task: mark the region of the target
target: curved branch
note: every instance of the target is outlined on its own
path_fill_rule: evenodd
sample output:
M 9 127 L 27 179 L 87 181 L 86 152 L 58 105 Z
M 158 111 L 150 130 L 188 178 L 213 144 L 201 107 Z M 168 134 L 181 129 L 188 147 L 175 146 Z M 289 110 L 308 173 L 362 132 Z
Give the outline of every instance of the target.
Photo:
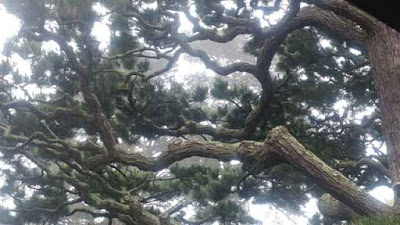
M 203 219 L 196 221 L 191 221 L 186 219 L 181 216 L 177 216 L 178 220 L 179 220 L 185 224 L 192 225 L 201 225 L 208 222 L 212 222 L 218 219 L 220 217 L 218 216 L 211 215 Z
M 314 26 L 321 30 L 322 30 L 333 36 L 349 43 L 349 44 L 362 49 L 364 46 L 364 42 L 367 37 L 367 33 L 363 30 L 359 28 L 355 24 L 350 21 L 338 16 L 334 13 L 330 11 L 321 9 L 313 6 L 303 8 L 295 18 L 291 22 L 287 30 L 292 30 L 300 28 L 306 26 Z
M 318 6 L 319 8 L 331 11 L 338 15 L 348 19 L 358 24 L 364 29 L 368 31 L 372 30 L 376 23 L 379 22 L 377 19 L 367 13 L 356 7 L 352 5 L 347 1 L 343 0 L 301 0 L 304 2 Z
M 235 144 L 222 144 L 218 142 L 191 141 L 189 142 L 172 142 L 169 146 L 167 151 L 161 154 L 158 158 L 153 160 L 136 153 L 129 153 L 120 149 L 109 154 L 97 155 L 88 159 L 87 165 L 92 168 L 101 166 L 115 162 L 137 167 L 142 170 L 149 171 L 158 171 L 166 168 L 176 162 L 193 156 L 197 156 L 217 159 L 222 161 L 239 160 L 244 163 L 248 162 L 255 163 L 260 167 L 258 172 L 276 165 L 285 162 L 299 169 L 299 171 L 312 178 L 323 188 L 340 201 L 351 208 L 360 215 L 376 215 L 392 213 L 392 209 L 372 197 L 363 191 L 339 172 L 331 168 L 319 159 L 311 152 L 303 147 L 284 127 L 278 127 L 270 131 L 264 145 L 258 142 L 246 141 Z M 37 165 L 46 172 L 49 177 L 64 180 L 80 190 L 88 191 L 87 184 L 64 175 L 55 175 L 43 164 L 28 154 L 24 154 Z M 127 211 L 126 206 L 119 203 L 106 200 L 97 201 L 84 199 L 90 201 L 98 207 L 114 211 L 119 209 L 124 215 Z M 40 141 L 32 140 L 32 143 L 40 144 Z M 20 142 L 30 140 L 25 138 Z M 92 178 L 94 173 L 89 174 Z M 97 177 L 93 177 L 98 181 Z
M 236 18 L 227 16 L 221 16 L 223 22 L 230 25 L 228 28 L 223 30 L 223 32 L 218 32 L 214 30 L 203 28 L 200 24 L 199 20 L 191 15 L 189 9 L 185 8 L 183 11 L 188 20 L 192 23 L 194 27 L 194 31 L 198 32 L 198 33 L 188 38 L 188 42 L 191 42 L 201 40 L 210 40 L 219 43 L 226 43 L 232 40 L 239 35 L 244 34 L 253 34 L 260 33 L 261 29 L 259 25 L 259 21 L 255 19 Z
M 303 146 L 283 127 L 278 127 L 271 130 L 263 146 L 259 143 L 246 141 L 239 144 L 223 144 L 215 142 L 202 142 L 198 141 L 184 142 L 174 142 L 170 144 L 168 151 L 164 152 L 161 156 L 154 160 L 149 159 L 142 157 L 138 154 L 132 154 L 126 153 L 114 158 L 118 162 L 136 166 L 143 170 L 156 171 L 167 167 L 173 163 L 186 158 L 194 156 L 213 158 L 223 161 L 228 161 L 234 159 L 238 159 L 244 162 L 248 161 L 255 162 L 261 166 L 260 171 L 266 168 L 285 162 L 297 168 L 302 173 L 311 178 L 334 197 L 351 208 L 360 215 L 376 215 L 392 213 L 392 209 L 374 198 L 362 190 L 339 172 L 331 168 Z
M 68 157 L 72 158 L 78 162 L 82 162 L 82 156 L 79 150 L 73 146 L 69 145 L 65 141 L 58 139 L 48 139 L 44 134 L 39 132 L 35 133 L 30 137 L 20 136 L 11 134 L 11 131 L 9 127 L 0 125 L 0 133 L 2 134 L 2 138 L 7 139 L 5 140 L 22 144 L 16 147 L 8 147 L 0 146 L 0 149 L 4 152 L 13 154 L 17 154 L 21 153 L 24 148 L 29 145 L 33 145 L 45 150 L 52 149 L 59 153 L 61 157 L 61 155 L 67 153 Z
M 287 35 L 294 30 L 305 26 L 312 25 L 336 35 L 343 39 L 353 43 L 358 46 L 363 45 L 353 40 L 365 41 L 366 34 L 355 27 L 351 24 L 335 15 L 334 13 L 319 9 L 315 7 L 308 7 L 299 11 L 299 6 L 292 6 L 291 10 L 283 21 L 287 21 L 281 25 L 281 26 L 271 30 L 260 51 L 257 61 L 257 68 L 256 77 L 262 85 L 263 91 L 262 90 L 260 105 L 249 114 L 246 120 L 246 125 L 242 135 L 247 136 L 255 130 L 263 112 L 265 111 L 272 100 L 274 92 L 273 82 L 269 73 L 269 69 L 273 58 L 282 42 L 286 39 Z M 342 32 L 345 30 L 349 32 Z
M 80 198 L 77 199 L 69 201 L 67 201 L 58 206 L 59 207 L 53 208 L 24 208 L 20 211 L 29 212 L 44 212 L 50 214 L 55 214 L 62 210 L 64 208 L 70 205 L 76 204 L 82 202 L 82 199 Z
M 375 161 L 368 158 L 363 158 L 358 161 L 353 161 L 339 162 L 338 165 L 342 167 L 349 167 L 358 168 L 364 165 L 366 165 L 378 171 L 384 175 L 389 178 L 391 177 L 391 171 L 384 166 L 383 164 L 378 161 Z
M 242 130 L 215 129 L 211 127 L 204 126 L 202 127 L 196 126 L 196 129 L 189 129 L 189 126 L 185 126 L 178 130 L 171 130 L 158 127 L 154 124 L 153 128 L 161 135 L 166 135 L 177 136 L 185 134 L 208 134 L 215 136 L 243 139 L 247 139 L 255 131 L 263 113 L 267 108 L 271 101 L 274 92 L 271 78 L 269 72 L 271 61 L 277 50 L 288 34 L 294 30 L 307 26 L 315 26 L 357 46 L 361 46 L 366 34 L 352 23 L 343 19 L 329 11 L 323 10 L 317 7 L 306 7 L 299 11 L 299 2 L 293 0 L 289 11 L 278 25 L 271 27 L 265 31 L 257 31 L 257 35 L 266 39 L 258 57 L 257 66 L 245 63 L 234 63 L 225 67 L 220 66 L 208 56 L 206 52 L 192 48 L 189 43 L 195 39 L 188 38 L 183 34 L 172 34 L 182 49 L 178 50 L 169 60 L 168 64 L 165 68 L 155 72 L 144 79 L 148 80 L 171 69 L 183 51 L 192 56 L 200 58 L 205 64 L 210 69 L 221 75 L 227 75 L 236 72 L 245 72 L 253 74 L 259 81 L 263 87 L 260 104 L 248 115 L 245 126 Z M 256 27 L 250 19 L 240 19 L 232 17 L 224 17 L 224 22 L 229 24 L 234 28 L 242 29 L 241 27 L 248 29 Z M 190 15 L 188 9 L 183 10 L 199 32 L 201 39 L 206 39 L 213 40 L 214 31 L 207 30 L 201 27 L 196 19 Z M 179 21 L 176 17 L 174 14 L 175 21 Z M 152 124 L 150 120 L 149 124 Z M 346 30 L 346 32 L 341 31 Z
M 180 128 L 172 130 L 173 129 L 164 128 L 156 125 L 150 120 L 146 118 L 143 118 L 143 122 L 153 131 L 157 133 L 158 135 L 163 136 L 169 136 L 180 137 L 184 135 L 194 135 L 196 134 L 201 135 L 206 134 L 204 135 L 209 135 L 216 138 L 220 138 L 224 139 L 225 138 L 238 139 L 240 140 L 245 138 L 243 135 L 242 130 L 237 129 L 217 128 L 207 125 L 199 125 L 196 121 L 185 120 Z
M 258 0 L 252 0 L 250 4 L 252 5 L 254 9 L 258 10 L 262 10 L 264 14 L 264 15 L 268 15 L 279 10 L 281 2 L 283 1 L 279 0 L 275 0 L 274 5 L 272 6 L 258 6 Z
M 175 38 L 178 43 L 182 48 L 185 52 L 194 57 L 197 57 L 201 59 L 204 63 L 206 67 L 221 75 L 227 75 L 231 74 L 235 72 L 246 72 L 251 74 L 255 74 L 256 68 L 255 66 L 248 63 L 233 63 L 227 66 L 221 66 L 216 62 L 211 59 L 205 51 L 194 49 L 190 46 L 189 42 L 185 35 L 181 34 L 176 34 Z
M 76 213 L 85 213 L 90 215 L 95 218 L 98 217 L 105 217 L 110 218 L 117 217 L 115 216 L 111 216 L 113 215 L 112 213 L 108 213 L 96 212 L 89 209 L 83 208 L 75 208 L 63 216 L 71 216 L 75 214 Z
M 91 167 L 97 167 L 114 162 L 121 163 L 127 165 L 134 166 L 142 170 L 149 171 L 159 171 L 168 167 L 174 163 L 193 156 L 197 156 L 217 159 L 223 161 L 228 161 L 242 158 L 246 159 L 250 157 L 246 152 L 248 151 L 255 152 L 259 152 L 261 148 L 260 143 L 248 141 L 244 141 L 239 144 L 227 145 L 229 144 L 222 144 L 218 142 L 209 142 L 199 141 L 183 142 L 178 141 L 170 143 L 167 151 L 160 155 L 157 159 L 153 160 L 145 157 L 137 153 L 129 153 L 121 149 L 113 154 L 111 155 L 100 155 L 90 158 L 88 164 Z
M 172 69 L 175 64 L 179 59 L 180 56 L 183 51 L 179 49 L 180 50 L 175 51 L 175 53 L 167 58 L 164 58 L 168 60 L 168 61 L 167 65 L 163 68 L 159 70 L 152 73 L 145 77 L 144 81 L 148 81 L 149 80 L 166 72 L 167 72 Z
M 169 225 L 171 220 L 170 218 L 172 214 L 173 214 L 179 211 L 188 205 L 192 203 L 192 200 L 184 200 L 169 209 L 165 212 L 163 213 L 159 216 L 161 224 Z
M 56 120 L 73 120 L 79 118 L 79 119 L 88 123 L 92 123 L 93 122 L 93 118 L 88 114 L 85 111 L 77 109 L 70 109 L 58 107 L 55 111 L 50 113 L 44 112 L 39 109 L 33 104 L 28 101 L 22 100 L 17 100 L 12 102 L 6 103 L 0 103 L 0 110 L 17 109 L 23 109 L 27 110 L 33 114 L 39 118 L 37 119 Z

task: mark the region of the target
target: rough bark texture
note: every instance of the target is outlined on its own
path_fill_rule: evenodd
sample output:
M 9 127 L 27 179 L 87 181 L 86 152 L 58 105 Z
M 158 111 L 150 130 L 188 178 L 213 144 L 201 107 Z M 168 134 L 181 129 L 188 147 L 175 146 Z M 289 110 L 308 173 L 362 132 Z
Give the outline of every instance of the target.
M 377 23 L 372 34 L 367 41 L 373 76 L 376 88 L 378 92 L 379 104 L 382 115 L 382 128 L 387 137 L 386 142 L 387 147 L 390 158 L 389 162 L 392 173 L 392 179 L 396 182 L 400 180 L 400 90 L 400 35 L 398 32 L 382 23 Z
M 388 213 L 391 211 L 388 206 L 380 202 L 362 190 L 352 182 L 339 172 L 331 168 L 315 155 L 298 142 L 284 127 L 277 127 L 272 130 L 265 143 L 266 147 L 267 147 L 280 156 L 291 165 L 297 168 L 302 173 L 314 179 L 316 183 L 322 187 L 327 191 L 335 198 L 351 208 L 360 215 L 376 215 Z

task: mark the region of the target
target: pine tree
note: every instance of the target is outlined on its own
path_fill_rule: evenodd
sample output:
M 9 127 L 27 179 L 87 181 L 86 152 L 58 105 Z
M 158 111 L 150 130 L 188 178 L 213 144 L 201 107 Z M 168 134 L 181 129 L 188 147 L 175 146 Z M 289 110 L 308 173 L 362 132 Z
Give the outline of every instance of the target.
M 316 214 L 309 222 L 313 224 L 332 224 L 353 220 L 360 224 L 360 216 L 372 221 L 377 217 L 397 215 L 398 198 L 400 129 L 398 92 L 399 82 L 399 34 L 379 21 L 342 0 L 267 1 L 171 0 L 115 0 L 111 1 L 59 0 L 2 0 L 2 5 L 21 20 L 21 31 L 4 45 L 3 55 L 7 58 L 0 65 L 0 142 L 1 160 L 7 167 L 1 170 L 5 181 L 0 193 L 14 199 L 15 209 L 0 209 L 0 224 L 47 224 L 79 222 L 87 217 L 106 218 L 109 224 L 211 224 L 216 221 L 222 224 L 256 224 L 261 222 L 251 217 L 244 203 L 253 200 L 258 204 L 268 203 L 294 214 L 299 214 L 302 206 L 312 197 L 319 199 L 318 206 L 323 218 Z M 202 62 L 208 70 L 178 75 L 190 77 L 182 84 L 170 75 L 185 55 Z M 381 203 L 366 192 L 380 185 L 393 186 L 395 193 L 394 207 Z M 108 25 L 111 33 L 109 46 L 104 50 L 92 32 L 95 23 L 109 17 Z M 30 62 L 32 74 L 24 75 L 12 64 L 13 53 Z M 226 64 L 212 56 L 213 44 L 226 47 L 224 58 L 231 62 Z M 269 23 L 269 15 L 279 10 L 284 11 L 284 16 L 275 24 Z M 41 89 L 50 88 L 53 92 L 30 95 L 28 85 Z M 194 27 L 189 33 L 181 31 L 184 18 Z M 56 43 L 60 50 L 47 50 L 42 46 L 49 41 Z M 183 209 L 189 206 L 194 207 L 195 217 L 187 218 Z M 93 10 L 96 4 L 108 9 L 106 15 Z M 375 143 L 386 143 L 388 154 L 381 152 Z M 242 60 L 234 62 L 230 59 L 238 50 Z M 202 73 L 217 77 L 205 80 L 197 75 Z M 23 97 L 14 95 L 17 89 L 25 91 Z M 336 109 L 338 102 L 345 102 L 341 112 Z M 241 165 L 231 165 L 230 160 L 239 160 Z M 371 145 L 376 153 L 366 154 Z M 371 113 L 360 118 L 367 108 Z M 321 45 L 328 39 L 330 46 Z M 300 8 L 300 3 L 310 4 Z

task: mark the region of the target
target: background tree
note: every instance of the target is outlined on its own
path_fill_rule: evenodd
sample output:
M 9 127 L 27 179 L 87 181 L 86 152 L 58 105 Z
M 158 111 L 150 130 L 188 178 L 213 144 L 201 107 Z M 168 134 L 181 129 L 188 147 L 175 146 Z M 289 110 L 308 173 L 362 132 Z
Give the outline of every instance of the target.
M 0 192 L 13 198 L 16 206 L 15 210 L 2 210 L 2 218 L 9 223 L 55 223 L 79 212 L 129 224 L 200 224 L 218 221 L 223 224 L 256 224 L 243 206 L 243 201 L 255 198 L 258 203 L 271 203 L 295 213 L 300 211 L 300 206 L 309 200 L 307 194 L 320 199 L 318 205 L 326 224 L 357 218 L 361 216 L 397 215 L 397 195 L 393 207 L 383 204 L 365 192 L 379 185 L 393 185 L 396 193 L 400 164 L 398 155 L 400 144 L 398 86 L 399 88 L 399 33 L 342 0 L 234 1 L 162 1 L 100 1 L 109 11 L 103 16 L 92 8 L 96 1 L 41 0 L 37 1 L 3 0 L 2 4 L 22 21 L 20 34 L 5 44 L 3 54 L 8 58 L 1 63 L 0 123 L 2 160 L 10 167 L 3 171 L 6 181 Z M 188 82 L 184 85 L 166 77 L 184 54 L 196 58 L 219 76 L 211 82 Z M 242 51 L 251 60 L 225 63 L 217 60 L 200 45 L 206 41 L 231 46 L 235 38 L 247 39 Z M 109 48 L 102 50 L 92 32 L 95 22 L 109 15 L 111 35 Z M 32 75 L 23 77 L 10 62 L 14 52 L 30 62 Z M 376 150 L 375 155 L 366 154 L 367 147 L 386 142 L 388 155 Z M 26 87 L 33 84 L 40 88 L 52 88 L 53 93 L 30 95 Z M 222 167 L 214 161 L 189 160 L 194 156 L 226 162 L 239 159 L 241 167 L 226 164 Z M 189 221 L 182 210 L 189 205 L 195 207 L 196 215 Z M 194 27 L 191 32 L 181 32 L 184 18 Z M 45 51 L 43 43 L 56 43 L 60 50 Z M 283 15 L 277 22 L 271 21 L 269 15 L 279 12 Z M 346 103 L 342 113 L 334 109 L 339 100 Z M 25 100 L 14 95 L 16 89 L 25 90 Z M 332 39 L 330 47 L 322 47 L 321 40 Z M 359 120 L 359 116 L 366 108 L 373 112 Z M 247 73 L 247 83 L 236 77 Z M 317 215 L 311 222 L 321 223 Z

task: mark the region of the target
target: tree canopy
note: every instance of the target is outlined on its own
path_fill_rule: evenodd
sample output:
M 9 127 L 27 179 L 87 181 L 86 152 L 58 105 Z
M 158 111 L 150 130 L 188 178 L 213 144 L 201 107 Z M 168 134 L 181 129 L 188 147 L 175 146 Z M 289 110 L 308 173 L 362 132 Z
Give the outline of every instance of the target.
M 108 224 L 168 225 L 172 224 L 261 224 L 250 215 L 246 203 L 269 204 L 293 214 L 301 214 L 301 207 L 312 198 L 318 198 L 319 213 L 310 220 L 310 224 L 340 224 L 366 217 L 399 214 L 396 209 L 373 198 L 367 192 L 378 186 L 393 186 L 395 193 L 394 207 L 398 204 L 397 192 L 400 173 L 400 133 L 399 96 L 396 90 L 400 81 L 399 34 L 374 18 L 343 0 L 231 0 L 101 0 L 1 0 L 1 4 L 22 22 L 19 33 L 4 44 L 0 69 L 0 152 L 4 184 L 0 189 L 0 195 L 11 197 L 15 205 L 14 209 L 0 208 L 0 224 L 80 224 L 71 218 L 107 218 Z M 101 20 L 110 31 L 110 43 L 103 49 L 93 29 Z M 188 75 L 174 72 L 185 57 L 203 64 L 208 70 L 188 69 Z M 22 74 L 12 61 L 15 54 L 29 62 L 31 74 Z M 184 213 L 188 207 L 192 207 L 193 217 Z M 216 56 L 214 46 L 220 46 L 222 53 Z M 48 50 L 49 42 L 58 47 Z M 382 151 L 385 142 L 388 150 Z M 95 6 L 105 9 L 100 12 Z

